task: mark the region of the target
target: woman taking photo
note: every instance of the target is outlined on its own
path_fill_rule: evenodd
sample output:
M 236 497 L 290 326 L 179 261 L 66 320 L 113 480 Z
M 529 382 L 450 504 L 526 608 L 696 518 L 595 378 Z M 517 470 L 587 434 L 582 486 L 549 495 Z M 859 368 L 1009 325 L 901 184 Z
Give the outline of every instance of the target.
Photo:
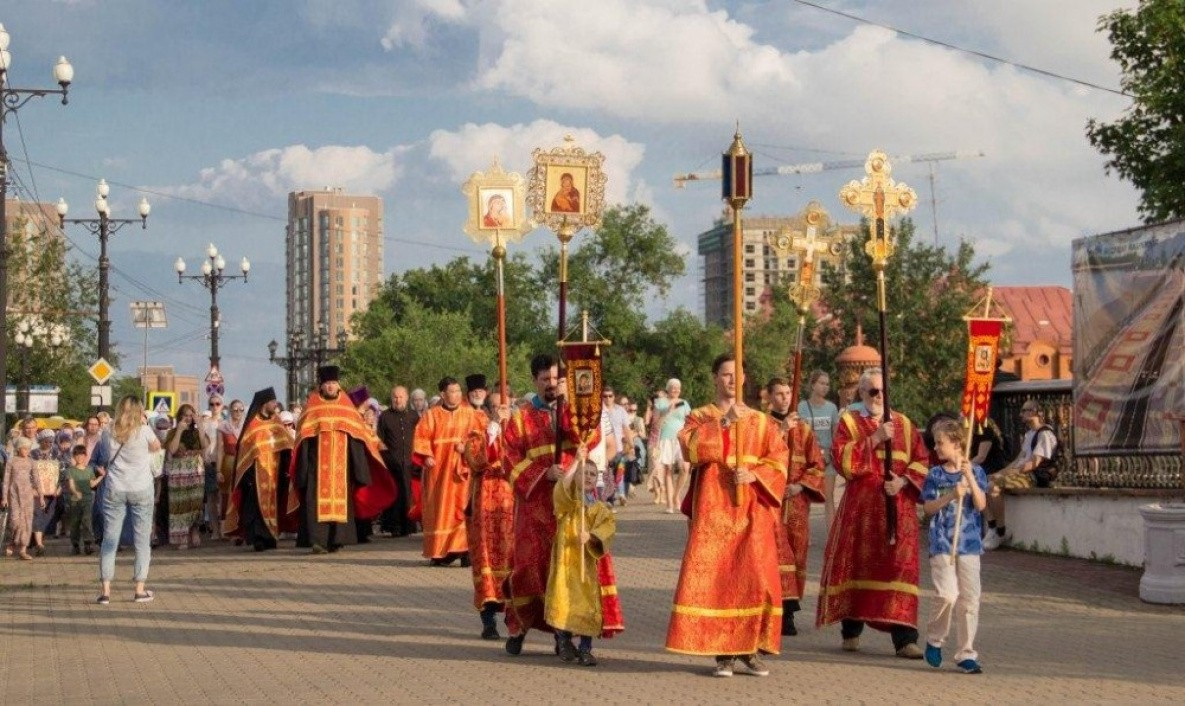
M 192 548 L 200 545 L 199 529 L 205 497 L 205 473 L 203 459 L 206 442 L 205 436 L 198 432 L 196 410 L 191 405 L 183 404 L 176 414 L 176 424 L 166 437 L 165 444 L 166 453 L 165 474 L 167 478 L 168 540 L 176 549 Z
M 160 451 L 161 445 L 143 418 L 143 406 L 137 397 L 129 395 L 120 400 L 115 420 L 100 440 L 96 454 L 102 461 L 95 464 L 106 468 L 103 503 L 104 525 L 110 530 L 103 533 L 100 555 L 100 571 L 101 591 L 97 604 L 104 605 L 110 604 L 110 590 L 115 571 L 115 560 L 125 516 L 130 513 L 132 518 L 135 553 L 134 572 L 135 591 L 132 599 L 136 602 L 152 601 L 155 595 L 145 587 L 151 558 L 151 538 L 154 498 L 153 476 L 149 463 L 150 454 Z

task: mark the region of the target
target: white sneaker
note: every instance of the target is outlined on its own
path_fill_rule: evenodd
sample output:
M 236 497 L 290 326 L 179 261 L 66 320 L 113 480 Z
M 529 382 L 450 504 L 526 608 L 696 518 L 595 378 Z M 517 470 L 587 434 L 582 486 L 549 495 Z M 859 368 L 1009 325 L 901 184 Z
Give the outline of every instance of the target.
M 1000 536 L 994 528 L 989 528 L 983 542 L 983 549 L 989 551 L 995 550 L 1000 547 L 1002 538 Z

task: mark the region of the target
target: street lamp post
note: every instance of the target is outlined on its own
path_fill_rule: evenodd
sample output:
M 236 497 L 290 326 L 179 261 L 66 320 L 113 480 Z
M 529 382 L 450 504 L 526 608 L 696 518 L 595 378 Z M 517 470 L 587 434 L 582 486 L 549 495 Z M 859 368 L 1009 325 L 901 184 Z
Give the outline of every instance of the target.
M 64 199 L 59 199 L 56 208 L 62 228 L 68 223 L 83 225 L 88 231 L 99 237 L 100 245 L 99 270 L 99 301 L 98 354 L 100 358 L 107 359 L 110 353 L 109 282 L 108 276 L 110 265 L 107 249 L 109 236 L 117 232 L 125 225 L 138 222 L 146 229 L 146 222 L 151 208 L 146 198 L 141 199 L 138 209 L 139 219 L 119 219 L 111 217 L 111 208 L 108 201 L 109 187 L 104 179 L 100 179 L 97 188 L 97 197 L 94 205 L 99 217 L 94 219 L 67 219 L 68 205 Z
M 219 254 L 217 247 L 211 243 L 206 250 L 207 259 L 202 263 L 200 275 L 185 275 L 186 264 L 182 258 L 178 257 L 174 264 L 180 284 L 187 279 L 200 282 L 211 294 L 210 320 L 210 334 L 211 344 L 210 361 L 211 371 L 219 370 L 220 357 L 218 352 L 219 314 L 217 303 L 217 291 L 229 282 L 240 279 L 246 284 L 251 266 L 249 261 L 244 255 L 240 264 L 241 275 L 224 275 L 226 264 L 225 258 Z
M 35 337 L 41 337 L 44 343 L 52 349 L 56 349 L 64 343 L 65 337 L 61 330 L 58 326 L 52 326 L 48 330 L 31 324 L 28 319 L 22 319 L 17 326 L 17 331 L 14 337 L 14 342 L 17 346 L 20 353 L 20 378 L 16 398 L 18 418 L 23 418 L 29 414 L 31 405 L 30 376 L 28 366 L 29 358 L 35 343 Z
M 323 323 L 308 346 L 304 346 L 304 331 L 290 332 L 287 347 L 287 356 L 280 357 L 276 356 L 279 345 L 274 339 L 267 346 L 269 353 L 269 361 L 287 370 L 288 399 L 289 403 L 299 399 L 297 372 L 303 366 L 313 363 L 319 368 L 326 361 L 345 352 L 348 336 L 344 328 L 339 330 L 336 337 L 337 348 L 327 347 L 328 333 Z
M 64 56 L 60 57 L 53 68 L 53 76 L 61 89 L 25 89 L 9 87 L 7 74 L 12 57 L 9 51 L 10 35 L 0 23 L 0 305 L 5 308 L 5 316 L 0 317 L 0 381 L 7 382 L 7 312 L 8 226 L 6 208 L 8 172 L 8 156 L 3 139 L 3 127 L 10 113 L 14 113 L 34 97 L 42 97 L 53 94 L 61 94 L 63 106 L 68 103 L 68 88 L 73 79 L 74 69 Z M 0 395 L 0 433 L 4 432 L 6 416 L 6 395 Z

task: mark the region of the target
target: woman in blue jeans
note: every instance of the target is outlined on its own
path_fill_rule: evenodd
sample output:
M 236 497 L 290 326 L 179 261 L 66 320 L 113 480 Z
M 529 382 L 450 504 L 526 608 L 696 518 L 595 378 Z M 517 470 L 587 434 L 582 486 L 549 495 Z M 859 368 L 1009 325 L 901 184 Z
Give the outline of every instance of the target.
M 133 598 L 134 602 L 150 602 L 155 595 L 145 587 L 151 558 L 151 539 L 154 503 L 154 480 L 149 461 L 151 454 L 160 450 L 161 444 L 143 418 L 143 404 L 134 396 L 127 396 L 120 401 L 116 417 L 99 442 L 106 469 L 102 510 L 105 524 L 100 553 L 100 571 L 101 591 L 97 604 L 109 605 L 111 582 L 114 576 L 116 553 L 125 516 L 130 514 L 132 519 L 135 553 L 134 572 L 135 592 Z

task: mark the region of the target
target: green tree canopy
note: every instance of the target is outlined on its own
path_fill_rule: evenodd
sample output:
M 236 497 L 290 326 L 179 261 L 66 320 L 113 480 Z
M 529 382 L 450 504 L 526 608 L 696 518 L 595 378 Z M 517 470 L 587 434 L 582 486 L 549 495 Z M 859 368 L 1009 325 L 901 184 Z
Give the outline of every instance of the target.
M 1185 217 L 1185 115 L 1185 3 L 1180 0 L 1141 0 L 1138 8 L 1117 10 L 1100 18 L 1098 30 L 1107 32 L 1112 45 L 1111 57 L 1119 63 L 1122 72 L 1121 83 L 1123 90 L 1134 98 L 1132 104 L 1120 119 L 1107 123 L 1093 119 L 1088 122 L 1086 133 L 1092 145 L 1109 158 L 1105 167 L 1129 181 L 1141 191 L 1140 214 L 1149 222 Z

